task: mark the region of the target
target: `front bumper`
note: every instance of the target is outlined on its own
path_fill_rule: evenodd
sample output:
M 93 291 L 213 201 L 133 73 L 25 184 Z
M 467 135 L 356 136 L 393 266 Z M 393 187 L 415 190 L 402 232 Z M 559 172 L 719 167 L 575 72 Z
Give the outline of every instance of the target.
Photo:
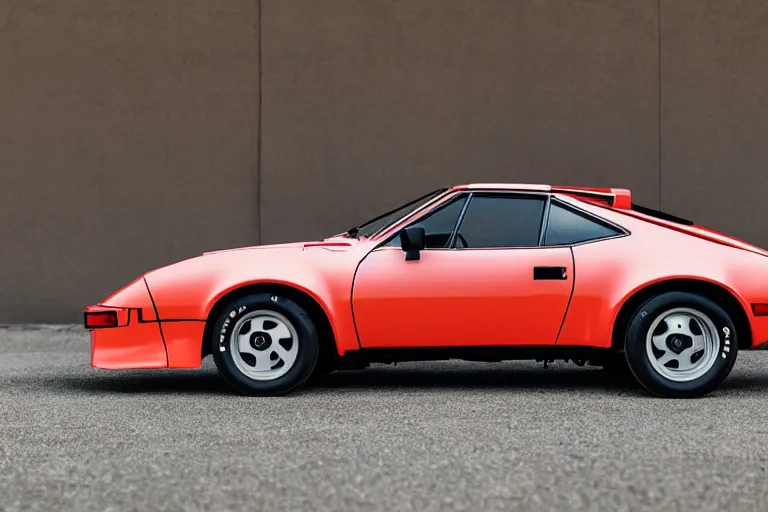
M 167 356 L 164 342 L 160 329 L 160 325 L 157 321 L 143 322 L 139 320 L 138 310 L 127 309 L 128 321 L 127 325 L 113 328 L 91 330 L 91 365 L 96 368 L 111 369 L 124 369 L 163 368 L 168 366 Z
M 91 329 L 91 365 L 96 368 L 111 369 L 196 368 L 200 367 L 202 356 L 202 339 L 206 322 L 199 320 L 175 320 L 161 321 L 158 317 L 145 278 L 139 278 L 95 306 L 85 307 L 85 313 L 94 312 L 114 311 L 117 319 L 116 326 Z

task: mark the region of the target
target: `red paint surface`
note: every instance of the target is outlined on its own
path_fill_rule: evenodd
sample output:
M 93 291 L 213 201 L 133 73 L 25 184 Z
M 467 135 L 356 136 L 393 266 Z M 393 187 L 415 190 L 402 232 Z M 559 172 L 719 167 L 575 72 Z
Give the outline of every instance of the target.
M 138 323 L 135 316 L 131 314 L 131 322 L 127 326 L 108 329 L 97 329 L 91 331 L 91 362 L 92 366 L 105 369 L 152 368 L 167 368 L 166 351 L 160 332 L 159 324 L 155 322 L 145 323 Z
M 363 347 L 393 347 L 540 344 L 610 346 L 613 325 L 622 306 L 633 294 L 652 284 L 675 279 L 690 279 L 716 284 L 731 293 L 742 307 L 752 327 L 752 347 L 768 340 L 768 317 L 755 317 L 750 304 L 768 304 L 768 253 L 744 242 L 699 226 L 682 226 L 630 211 L 631 195 L 624 189 L 587 189 L 613 198 L 614 208 L 600 206 L 600 200 L 579 200 L 574 197 L 585 189 L 539 185 L 490 184 L 458 186 L 373 240 L 336 237 L 323 241 L 270 245 L 212 252 L 152 271 L 98 304 L 131 312 L 129 325 L 92 331 L 94 366 L 109 368 L 199 367 L 204 328 L 213 307 L 230 293 L 247 286 L 266 284 L 288 286 L 315 300 L 329 318 L 339 355 Z M 489 189 L 518 190 L 553 195 L 626 228 L 630 236 L 561 248 L 423 250 L 420 260 L 406 262 L 402 250 L 377 246 L 386 237 L 448 200 L 459 191 Z M 560 281 L 533 280 L 533 266 L 564 266 L 568 279 Z M 141 310 L 143 323 L 138 321 L 137 310 Z
M 199 368 L 201 364 L 201 358 L 203 338 L 203 333 L 205 326 L 205 322 L 199 321 L 181 321 L 177 322 L 161 322 L 162 330 L 166 343 L 168 358 L 168 368 Z M 205 341 L 210 344 L 210 339 Z
M 446 249 L 422 251 L 420 261 L 405 261 L 402 250 L 384 246 L 372 252 L 360 265 L 355 282 L 353 304 L 360 342 L 363 348 L 380 347 L 459 346 L 535 344 L 550 345 L 555 343 L 571 295 L 573 268 L 570 248 L 457 250 Z M 533 266 L 564 266 L 567 270 L 567 280 L 533 280 Z

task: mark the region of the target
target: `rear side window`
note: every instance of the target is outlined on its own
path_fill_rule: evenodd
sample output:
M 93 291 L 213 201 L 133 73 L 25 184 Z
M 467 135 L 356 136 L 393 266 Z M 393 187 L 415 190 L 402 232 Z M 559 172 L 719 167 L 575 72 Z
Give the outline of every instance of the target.
M 566 245 L 615 236 L 622 233 L 618 230 L 580 213 L 560 205 L 552 201 L 544 242 L 545 246 Z
M 471 200 L 461 224 L 455 242 L 455 247 L 461 249 L 519 247 L 534 247 L 538 245 L 539 236 L 545 201 L 540 197 L 490 196 L 475 196 Z

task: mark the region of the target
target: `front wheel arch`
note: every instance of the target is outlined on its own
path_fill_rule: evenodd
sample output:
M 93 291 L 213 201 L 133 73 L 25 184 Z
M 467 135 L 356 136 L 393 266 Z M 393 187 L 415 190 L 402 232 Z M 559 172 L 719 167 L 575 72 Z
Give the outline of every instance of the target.
M 612 341 L 611 348 L 615 351 L 623 351 L 626 334 L 629 323 L 633 315 L 642 304 L 653 297 L 660 294 L 674 291 L 691 293 L 703 296 L 711 300 L 724 309 L 733 320 L 736 327 L 739 344 L 738 348 L 746 350 L 752 347 L 752 335 L 751 326 L 746 312 L 740 301 L 728 290 L 720 285 L 707 281 L 692 279 L 671 279 L 652 284 L 637 291 L 623 304 L 614 322 L 612 333 Z
M 203 337 L 201 358 L 204 358 L 212 353 L 212 343 L 210 343 L 214 327 L 221 312 L 226 305 L 239 298 L 258 293 L 271 293 L 291 299 L 307 311 L 315 324 L 318 331 L 319 341 L 321 350 L 331 354 L 337 354 L 337 349 L 334 332 L 329 318 L 321 304 L 312 296 L 297 288 L 281 284 L 265 282 L 261 283 L 246 285 L 230 291 L 218 299 L 211 308 L 207 317 Z

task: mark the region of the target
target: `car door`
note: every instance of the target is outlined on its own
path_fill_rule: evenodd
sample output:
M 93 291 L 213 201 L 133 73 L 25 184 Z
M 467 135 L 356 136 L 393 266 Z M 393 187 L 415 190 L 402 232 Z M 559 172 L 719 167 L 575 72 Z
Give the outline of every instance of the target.
M 354 316 L 361 346 L 365 348 L 406 347 L 529 345 L 551 345 L 555 343 L 566 312 L 573 287 L 573 257 L 569 247 L 540 247 L 543 214 L 550 201 L 544 194 L 484 194 L 474 193 L 461 196 L 415 223 L 426 231 L 427 245 L 418 260 L 406 261 L 397 236 L 372 252 L 360 263 L 355 277 L 352 298 Z

